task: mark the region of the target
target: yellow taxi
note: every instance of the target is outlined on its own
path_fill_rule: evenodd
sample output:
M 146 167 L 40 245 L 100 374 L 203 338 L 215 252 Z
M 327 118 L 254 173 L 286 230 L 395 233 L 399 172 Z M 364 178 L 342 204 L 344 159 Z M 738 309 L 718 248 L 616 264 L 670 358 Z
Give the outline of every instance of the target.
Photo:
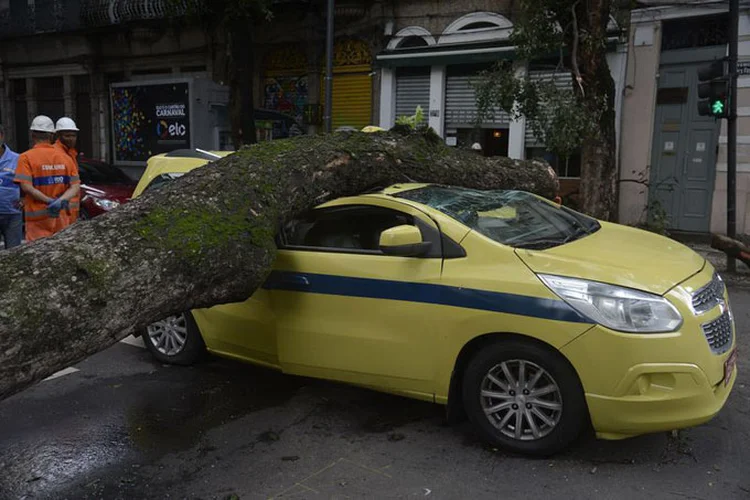
M 600 438 L 615 439 L 697 425 L 714 417 L 725 403 L 736 379 L 735 327 L 725 285 L 708 261 L 679 243 L 651 233 L 596 220 L 533 195 L 517 191 L 481 191 L 430 184 L 402 184 L 375 192 L 328 202 L 290 222 L 279 232 L 277 261 L 264 286 L 245 302 L 192 311 L 153 324 L 142 334 L 148 348 L 161 362 L 194 364 L 205 351 L 294 374 L 339 381 L 446 405 L 450 416 L 466 415 L 484 440 L 509 450 L 534 455 L 550 455 L 565 448 L 590 426 Z M 169 173 L 163 169 L 146 186 Z
M 133 193 L 132 198 L 136 198 L 147 188 L 154 188 L 164 183 L 179 177 L 192 170 L 232 154 L 228 151 L 207 151 L 199 149 L 183 149 L 152 156 L 147 162 L 147 166 Z

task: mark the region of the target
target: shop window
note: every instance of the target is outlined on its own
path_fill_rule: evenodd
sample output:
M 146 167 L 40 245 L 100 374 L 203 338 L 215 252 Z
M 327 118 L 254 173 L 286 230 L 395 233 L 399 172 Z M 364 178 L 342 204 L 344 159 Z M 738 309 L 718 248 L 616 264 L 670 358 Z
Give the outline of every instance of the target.
M 489 157 L 498 156 L 508 157 L 509 135 L 509 128 L 478 128 L 460 128 L 455 130 L 456 146 L 462 149 L 469 149 L 474 150 L 477 144 L 481 149 L 475 151 L 483 156 Z
M 559 156 L 540 147 L 526 148 L 526 158 L 530 159 L 535 158 L 541 158 L 548 162 L 554 169 L 560 178 L 580 178 L 581 166 L 581 158 L 580 151 L 573 154 L 566 159 Z

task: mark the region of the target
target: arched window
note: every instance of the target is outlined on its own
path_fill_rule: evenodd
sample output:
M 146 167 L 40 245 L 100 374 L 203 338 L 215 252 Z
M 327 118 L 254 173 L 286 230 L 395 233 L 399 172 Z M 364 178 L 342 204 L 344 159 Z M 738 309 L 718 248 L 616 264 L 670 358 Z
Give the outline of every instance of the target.
M 429 46 L 428 42 L 424 38 L 416 36 L 411 36 L 406 38 L 400 43 L 398 48 L 402 49 L 411 48 L 425 47 Z
M 463 32 L 473 30 L 485 28 L 496 28 L 497 26 L 496 24 L 489 22 L 476 22 L 465 26 L 459 30 Z
M 438 42 L 439 45 L 471 42 L 492 41 L 503 41 L 508 39 L 512 30 L 512 22 L 505 17 L 499 14 L 491 12 L 475 12 L 463 16 L 452 22 L 443 32 Z
M 431 35 L 429 31 L 419 26 L 410 26 L 399 31 L 388 43 L 388 50 L 420 47 L 421 46 L 430 46 L 436 44 L 435 38 Z

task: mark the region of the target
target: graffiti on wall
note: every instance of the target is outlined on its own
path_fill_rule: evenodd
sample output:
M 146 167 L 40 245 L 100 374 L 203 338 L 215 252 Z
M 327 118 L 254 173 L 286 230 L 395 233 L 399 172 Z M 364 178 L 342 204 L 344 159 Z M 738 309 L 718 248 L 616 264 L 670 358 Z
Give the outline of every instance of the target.
M 267 77 L 265 81 L 264 94 L 264 108 L 276 111 L 292 116 L 299 123 L 303 123 L 305 107 L 308 102 L 308 76 L 278 76 L 274 77 Z

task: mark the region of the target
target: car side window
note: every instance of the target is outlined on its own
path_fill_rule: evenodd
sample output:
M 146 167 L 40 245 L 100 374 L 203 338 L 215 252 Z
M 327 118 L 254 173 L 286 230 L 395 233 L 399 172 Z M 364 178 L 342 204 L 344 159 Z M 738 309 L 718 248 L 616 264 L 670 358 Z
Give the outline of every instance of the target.
M 339 207 L 332 209 L 325 209 L 314 211 L 302 218 L 289 222 L 283 232 L 283 246 L 313 249 L 317 248 L 333 250 L 372 253 L 380 253 L 379 244 L 381 233 L 387 229 L 401 225 L 414 225 L 414 217 L 394 210 L 377 207 Z

